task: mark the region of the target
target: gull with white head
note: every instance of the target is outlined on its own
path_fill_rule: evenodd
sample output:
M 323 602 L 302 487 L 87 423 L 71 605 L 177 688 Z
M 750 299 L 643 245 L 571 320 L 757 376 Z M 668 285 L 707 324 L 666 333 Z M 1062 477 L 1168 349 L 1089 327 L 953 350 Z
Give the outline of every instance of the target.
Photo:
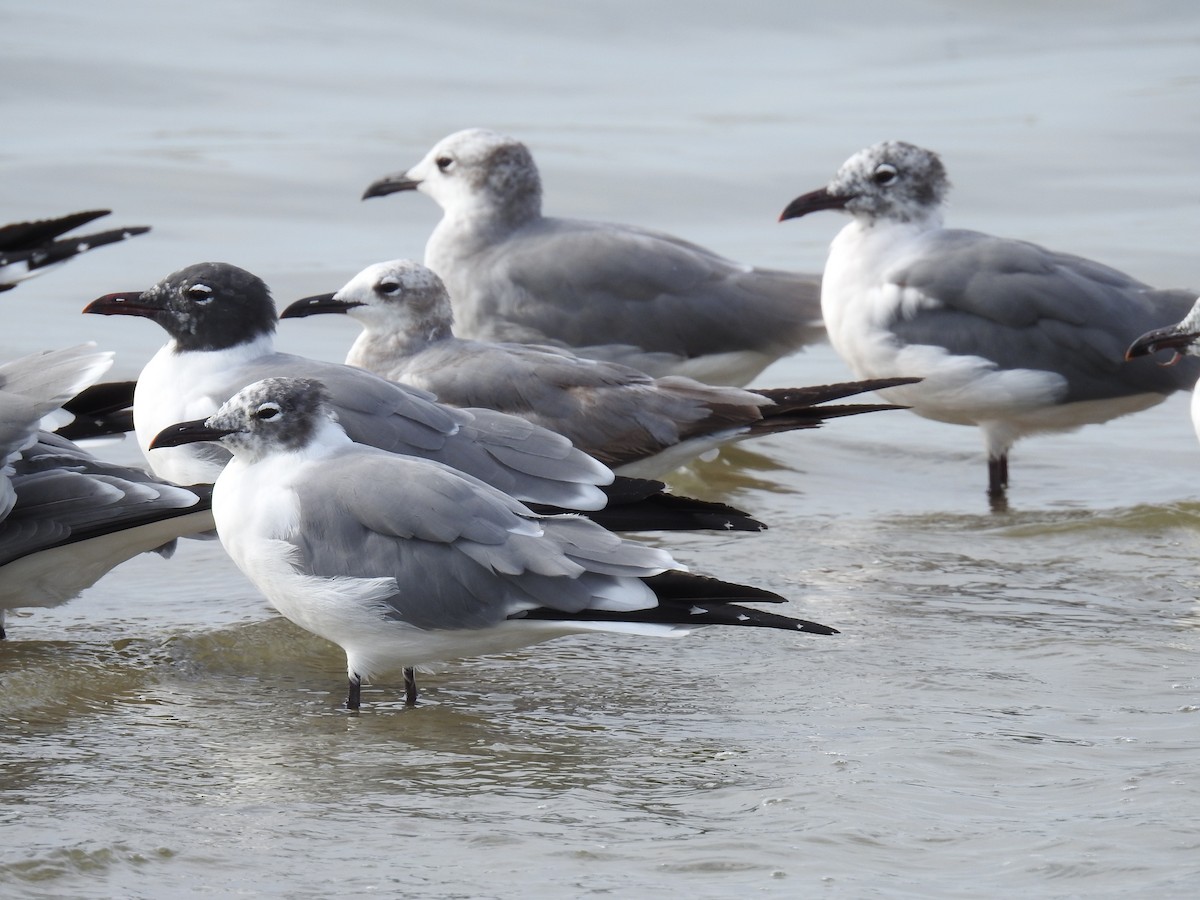
M 1025 435 L 1074 429 L 1154 406 L 1178 389 L 1191 389 L 1200 374 L 1200 360 L 1165 370 L 1148 360 L 1124 361 L 1125 349 L 1140 333 L 1180 319 L 1196 295 L 1188 291 L 1157 290 L 1105 265 L 1024 242 L 943 226 L 943 206 L 950 184 L 938 154 L 907 143 L 889 140 L 860 151 L 846 161 L 828 186 L 794 199 L 782 213 L 783 220 L 822 210 L 840 210 L 853 217 L 832 242 L 823 277 L 822 310 L 831 343 L 859 378 L 917 375 L 921 382 L 883 392 L 884 396 L 929 419 L 980 427 L 986 440 L 990 497 L 1002 507 L 1008 483 L 1008 453 L 1014 442 Z
M 367 267 L 337 292 L 302 299 L 285 308 L 280 318 L 302 317 L 320 313 L 346 313 L 364 326 L 345 361 L 390 379 L 431 391 L 442 401 L 458 407 L 484 407 L 516 415 L 568 437 L 574 445 L 625 475 L 655 478 L 736 440 L 820 426 L 826 419 L 894 408 L 886 404 L 831 404 L 827 402 L 905 382 L 902 378 L 805 387 L 755 390 L 713 386 L 681 376 L 651 377 L 628 366 L 581 357 L 564 348 L 463 339 L 455 336 L 452 301 L 440 277 L 412 260 L 394 260 Z
M 380 179 L 368 186 L 363 199 L 414 189 L 427 195 L 443 209 L 443 217 L 427 242 L 424 262 L 444 279 L 456 305 L 460 335 L 470 339 L 566 346 L 587 357 L 621 362 L 654 376 L 683 375 L 714 384 L 744 386 L 774 361 L 824 337 L 819 317 L 819 280 L 815 275 L 759 268 L 733 262 L 699 246 L 665 234 L 626 225 L 544 216 L 540 175 L 529 148 L 513 138 L 479 128 L 457 132 L 439 141 L 415 167 Z

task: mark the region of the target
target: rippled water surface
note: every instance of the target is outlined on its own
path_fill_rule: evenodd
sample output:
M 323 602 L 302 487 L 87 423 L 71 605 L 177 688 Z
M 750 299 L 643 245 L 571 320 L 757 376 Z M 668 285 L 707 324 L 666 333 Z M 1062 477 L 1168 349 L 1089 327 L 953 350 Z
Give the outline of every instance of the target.
M 170 561 L 147 555 L 120 568 L 67 607 L 13 616 L 0 659 L 0 893 L 16 897 L 358 896 L 493 897 L 630 896 L 1192 896 L 1200 869 L 1200 615 L 1200 454 L 1182 396 L 1130 419 L 1017 446 L 1009 513 L 988 512 L 981 442 L 974 432 L 894 413 L 834 422 L 823 431 L 769 438 L 677 475 L 675 488 L 738 503 L 772 524 L 768 533 L 656 537 L 695 569 L 762 584 L 794 598 L 792 611 L 842 628 L 833 639 L 729 629 L 654 644 L 613 637 L 565 639 L 505 657 L 450 662 L 425 677 L 423 705 L 405 710 L 397 685 L 372 685 L 360 716 L 343 712 L 343 655 L 278 618 L 213 543 L 190 542 Z M 1200 286 L 1195 237 L 1200 219 L 1200 14 L 1191 3 L 1041 4 L 547 3 L 215 2 L 187 5 L 11 1 L 0 5 L 3 221 L 102 206 L 152 234 L 90 256 L 4 296 L 3 358 L 91 338 L 119 353 L 115 374 L 133 377 L 163 338 L 149 321 L 77 315 L 97 294 L 139 288 L 188 263 L 221 258 L 262 274 L 281 301 L 336 288 L 366 263 L 420 253 L 438 213 L 423 196 L 358 202 L 369 181 L 415 162 L 434 141 L 457 128 L 486 125 L 526 139 L 541 163 L 549 212 L 633 222 L 672 231 L 749 262 L 815 270 L 841 221 L 832 214 L 775 224 L 788 200 L 824 183 L 848 153 L 882 138 L 906 139 L 940 150 L 955 182 L 950 221 L 1099 258 L 1160 286 Z M 282 348 L 339 360 L 355 331 L 350 322 L 308 320 L 281 326 Z M 846 368 L 825 345 L 773 366 L 764 385 L 844 380 Z M 101 452 L 136 460 L 128 444 Z

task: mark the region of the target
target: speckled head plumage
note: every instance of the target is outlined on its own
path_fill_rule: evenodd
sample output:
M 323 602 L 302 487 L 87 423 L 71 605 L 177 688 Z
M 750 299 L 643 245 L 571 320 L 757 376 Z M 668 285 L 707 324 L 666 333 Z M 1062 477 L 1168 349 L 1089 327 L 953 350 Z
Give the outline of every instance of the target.
M 796 198 L 784 210 L 781 219 L 794 218 L 825 209 L 841 209 L 867 221 L 885 220 L 897 222 L 910 222 L 938 218 L 950 186 L 944 166 L 936 153 L 902 141 L 887 141 L 865 148 L 847 159 L 827 186 Z
M 385 321 L 392 329 L 412 334 L 437 332 L 450 329 L 453 321 L 451 302 L 444 283 L 432 270 L 412 260 L 400 259 L 372 265 L 363 270 L 335 295 L 344 300 L 358 303 L 352 313 L 365 322 L 378 318 Z
M 299 318 L 322 313 L 345 313 L 358 320 L 369 331 L 393 340 L 404 336 L 426 340 L 452 336 L 453 314 L 451 300 L 440 277 L 430 269 L 412 260 L 398 259 L 374 264 L 362 270 L 337 292 L 304 298 L 290 305 L 280 314 L 280 318 Z
M 318 379 L 273 376 L 246 386 L 228 400 L 208 419 L 179 423 L 161 431 L 150 444 L 150 450 L 204 441 L 219 441 L 236 454 L 257 458 L 272 452 L 299 451 L 309 444 L 325 422 L 337 420 L 330 393 Z
M 400 190 L 418 190 L 428 195 L 447 211 L 482 211 L 501 218 L 522 219 L 540 215 L 542 190 L 539 173 L 531 153 L 523 143 L 490 130 L 475 128 L 456 132 L 440 140 L 418 164 L 405 172 L 381 178 L 369 187 L 363 197 L 381 196 Z
M 234 451 L 274 449 L 292 451 L 299 449 L 307 444 L 323 421 L 336 419 L 330 394 L 319 380 L 306 378 L 272 377 L 248 385 L 223 404 L 207 422 L 210 427 L 230 431 L 222 441 Z

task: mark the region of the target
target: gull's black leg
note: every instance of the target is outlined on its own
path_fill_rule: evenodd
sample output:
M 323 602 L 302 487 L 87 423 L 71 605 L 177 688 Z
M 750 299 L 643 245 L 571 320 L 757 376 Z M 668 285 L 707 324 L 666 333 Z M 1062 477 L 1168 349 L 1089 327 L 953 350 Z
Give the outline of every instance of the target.
M 1007 508 L 1006 491 L 1008 483 L 1008 465 L 1007 454 L 1002 454 L 997 457 L 989 457 L 988 464 L 989 480 L 988 495 L 993 511 L 1005 511 Z
M 407 667 L 403 670 L 405 689 L 405 701 L 407 706 L 415 706 L 417 701 L 418 694 L 416 684 L 414 667 Z

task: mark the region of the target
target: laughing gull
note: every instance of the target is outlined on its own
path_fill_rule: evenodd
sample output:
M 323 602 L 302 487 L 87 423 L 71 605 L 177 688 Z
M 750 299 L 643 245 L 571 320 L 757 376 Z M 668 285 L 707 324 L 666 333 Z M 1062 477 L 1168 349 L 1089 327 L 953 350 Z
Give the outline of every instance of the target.
M 343 648 L 347 655 L 348 709 L 359 708 L 361 682 L 403 670 L 408 704 L 417 700 L 413 667 L 445 659 L 504 652 L 574 632 L 605 631 L 643 635 L 674 635 L 708 624 L 747 625 L 832 634 L 836 629 L 739 605 L 731 601 L 784 602 L 768 591 L 686 574 L 666 551 L 624 539 L 579 515 L 541 517 L 503 492 L 447 466 L 353 443 L 339 425 L 328 391 L 314 379 L 269 378 L 241 390 L 208 419 L 176 424 L 156 437 L 152 446 L 171 447 L 219 439 L 234 455 L 214 485 L 213 508 L 220 540 L 237 565 L 287 619 Z
M 780 215 L 785 220 L 820 210 L 844 210 L 854 218 L 833 240 L 823 277 L 822 308 L 831 344 L 859 377 L 920 376 L 920 383 L 887 391 L 883 395 L 937 421 L 981 427 L 989 458 L 989 496 L 1002 504 L 1007 484 L 1007 454 L 1015 440 L 1032 433 L 1070 430 L 1154 406 L 1176 390 L 1191 388 L 1200 374 L 1200 359 L 1168 370 L 1148 360 L 1123 362 L 1126 346 L 1142 332 L 1180 319 L 1196 295 L 1192 292 L 1157 290 L 1105 265 L 1024 242 L 942 227 L 942 207 L 950 183 L 937 154 L 903 142 L 885 142 L 860 151 L 844 163 L 829 186 L 794 199 Z
M 526 145 L 488 130 L 470 129 L 445 137 L 412 169 L 380 179 L 368 187 L 362 199 L 415 189 L 431 197 L 445 213 L 428 241 L 424 262 L 443 278 L 457 306 L 460 334 L 470 339 L 570 346 L 582 355 L 625 363 L 655 376 L 677 374 L 720 385 L 745 385 L 774 361 L 824 337 L 819 318 L 819 279 L 813 275 L 754 268 L 727 260 L 699 246 L 662 234 L 630 226 L 542 216 L 540 176 Z
M 273 342 L 276 323 L 275 307 L 265 282 L 247 271 L 225 263 L 198 263 L 171 274 L 146 291 L 109 294 L 92 301 L 83 312 L 149 317 L 167 331 L 169 339 L 142 371 L 134 395 L 134 421 L 138 442 L 157 475 L 178 484 L 213 483 L 229 457 L 229 452 L 214 444 L 189 445 L 150 452 L 150 441 L 167 425 L 212 413 L 243 386 L 271 375 L 318 377 L 331 393 L 339 421 L 354 440 L 387 450 L 439 461 L 469 473 L 523 501 L 588 512 L 592 516 L 627 527 L 645 510 L 645 528 L 712 527 L 759 530 L 763 525 L 724 505 L 658 495 L 662 484 L 617 484 L 605 492 L 614 479 L 611 470 L 572 446 L 566 438 L 517 417 L 485 409 L 461 409 L 441 404 L 430 393 L 383 379 L 361 369 L 275 352 Z
M 111 210 L 93 210 L 66 215 L 52 219 L 13 223 L 0 227 L 0 293 L 12 289 L 18 282 L 50 270 L 74 256 L 100 246 L 117 242 L 150 231 L 148 227 L 141 226 L 122 228 L 76 237 L 62 237 L 65 233 L 99 218 L 110 214 Z
M 1166 366 L 1174 366 L 1184 357 L 1200 357 L 1200 300 L 1196 300 L 1188 314 L 1176 324 L 1152 330 L 1138 337 L 1126 350 L 1126 358 L 1131 360 L 1164 351 L 1172 351 L 1172 356 L 1161 363 Z M 1200 439 L 1200 384 L 1192 393 L 1190 412 L 1194 429 Z
M 61 436 L 39 429 L 44 419 L 97 379 L 112 363 L 112 353 L 97 352 L 91 344 L 26 356 L 0 366 L 0 638 L 4 637 L 4 611 L 21 607 L 53 607 L 70 600 L 118 564 L 142 552 L 158 550 L 168 556 L 175 538 L 213 529 L 208 490 L 186 489 L 166 484 L 140 470 L 103 462 Z
M 816 405 L 831 400 L 902 383 L 898 379 L 790 389 L 747 390 L 713 386 L 677 375 L 655 379 L 629 366 L 580 357 L 568 350 L 525 344 L 483 342 L 454 336 L 452 303 L 441 279 L 431 270 L 411 260 L 394 260 L 367 267 L 336 293 L 306 298 L 287 307 L 279 318 L 301 317 L 319 313 L 347 313 L 365 328 L 350 349 L 346 363 L 434 393 L 443 402 L 462 407 L 483 407 L 517 415 L 568 437 L 577 447 L 625 475 L 655 478 L 733 441 L 761 435 L 820 426 L 824 419 L 898 407 L 887 405 Z

